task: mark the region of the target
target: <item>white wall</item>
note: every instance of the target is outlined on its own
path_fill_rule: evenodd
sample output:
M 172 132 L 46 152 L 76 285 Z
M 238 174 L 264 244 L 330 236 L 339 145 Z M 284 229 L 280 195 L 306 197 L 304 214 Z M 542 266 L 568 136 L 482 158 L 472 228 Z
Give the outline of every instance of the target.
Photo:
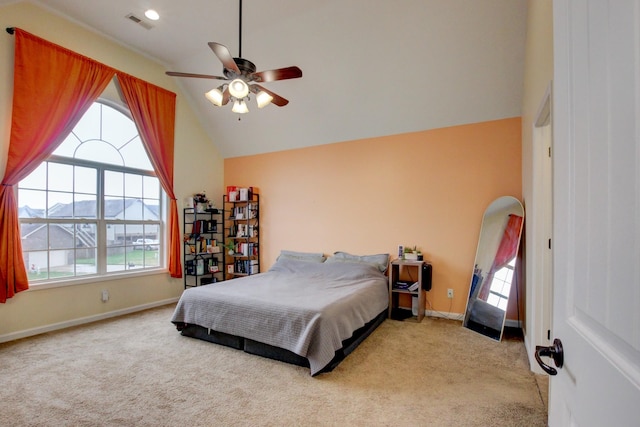
M 534 169 L 534 160 L 537 147 L 533 143 L 533 128 L 537 113 L 553 78 L 553 29 L 552 0 L 528 0 L 527 34 L 525 58 L 524 89 L 522 112 L 522 159 L 523 195 L 525 210 L 525 269 L 526 295 L 525 340 L 532 369 L 541 372 L 533 360 L 533 352 L 536 344 L 543 344 L 540 340 L 545 332 L 541 330 L 541 319 L 534 315 L 539 309 L 540 300 L 536 300 L 540 284 L 540 270 L 541 260 L 535 255 L 537 251 L 534 244 L 540 241 L 540 216 L 541 208 L 535 204 L 543 201 L 534 199 L 534 186 L 540 183 L 539 177 Z
M 94 59 L 115 68 L 177 93 L 177 102 L 175 140 L 175 165 L 174 187 L 180 210 L 185 197 L 204 190 L 216 200 L 221 199 L 223 192 L 223 162 L 221 156 L 207 137 L 172 79 L 164 74 L 165 67 L 88 29 L 71 22 L 29 3 L 19 3 L 0 7 L 0 28 L 17 27 Z M 183 279 L 171 279 L 167 273 L 162 273 L 106 281 L 82 282 L 73 286 L 41 288 L 33 288 L 17 295 L 5 304 L 0 304 L 0 342 L 78 323 L 99 319 L 173 301 L 179 297 L 183 288 Z M 9 144 L 12 95 L 14 37 L 3 31 L 0 35 L 0 176 L 4 176 Z M 103 303 L 100 298 L 102 289 L 108 289 L 110 296 L 109 302 Z

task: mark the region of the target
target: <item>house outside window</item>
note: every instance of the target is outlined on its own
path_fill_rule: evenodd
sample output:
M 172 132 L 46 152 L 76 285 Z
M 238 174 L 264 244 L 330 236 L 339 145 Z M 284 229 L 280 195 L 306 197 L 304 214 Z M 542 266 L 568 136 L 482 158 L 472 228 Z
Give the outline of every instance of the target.
M 18 185 L 18 197 L 23 256 L 29 279 L 31 284 L 75 278 L 119 274 L 164 268 L 164 193 L 147 155 L 135 125 L 126 110 L 105 101 L 96 101 L 53 154 Z

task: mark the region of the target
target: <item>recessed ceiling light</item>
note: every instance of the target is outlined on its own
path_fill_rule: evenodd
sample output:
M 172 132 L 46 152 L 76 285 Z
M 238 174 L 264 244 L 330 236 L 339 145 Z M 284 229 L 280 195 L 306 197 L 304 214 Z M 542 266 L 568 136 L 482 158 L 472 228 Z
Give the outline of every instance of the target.
M 159 13 L 152 9 L 148 9 L 150 10 L 145 11 L 145 16 L 149 19 L 154 21 L 159 19 Z

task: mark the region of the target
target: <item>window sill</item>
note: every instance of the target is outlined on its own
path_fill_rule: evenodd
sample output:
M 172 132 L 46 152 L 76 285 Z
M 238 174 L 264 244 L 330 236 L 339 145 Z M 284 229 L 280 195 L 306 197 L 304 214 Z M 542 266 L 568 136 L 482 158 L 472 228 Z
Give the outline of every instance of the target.
M 120 280 L 138 277 L 165 274 L 169 274 L 169 273 L 167 268 L 158 268 L 156 269 L 148 269 L 138 272 L 116 273 L 107 275 L 97 276 L 76 277 L 76 278 L 42 282 L 32 283 L 29 284 L 29 291 L 33 291 L 49 289 L 70 286 L 89 284 L 108 281 Z

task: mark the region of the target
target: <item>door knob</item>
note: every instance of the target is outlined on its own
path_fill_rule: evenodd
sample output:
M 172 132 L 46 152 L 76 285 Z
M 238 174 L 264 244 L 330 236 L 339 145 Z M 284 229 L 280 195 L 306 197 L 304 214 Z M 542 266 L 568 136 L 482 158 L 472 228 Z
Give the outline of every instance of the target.
M 535 354 L 535 358 L 538 363 L 543 370 L 550 375 L 556 375 L 558 370 L 544 363 L 541 359 L 541 357 L 550 357 L 554 361 L 556 368 L 562 368 L 564 359 L 563 347 L 560 339 L 555 338 L 552 346 L 536 346 Z

